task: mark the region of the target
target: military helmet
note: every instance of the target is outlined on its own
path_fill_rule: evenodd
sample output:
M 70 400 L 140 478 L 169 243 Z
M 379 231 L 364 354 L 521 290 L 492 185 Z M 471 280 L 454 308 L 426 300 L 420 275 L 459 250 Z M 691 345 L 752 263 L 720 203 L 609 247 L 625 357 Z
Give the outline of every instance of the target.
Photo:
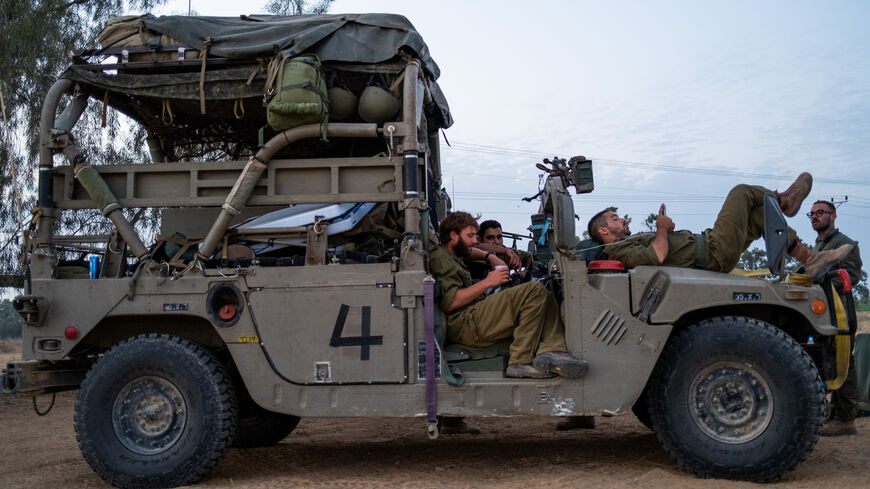
M 357 106 L 358 98 L 348 89 L 341 87 L 333 87 L 328 89 L 329 109 L 329 115 L 330 119 L 339 120 L 347 120 L 352 116 Z
M 367 122 L 381 124 L 390 120 L 395 115 L 398 110 L 400 105 L 398 100 L 388 91 L 382 88 L 375 86 L 367 86 L 363 92 L 360 98 L 358 106 L 358 112 L 361 118 Z

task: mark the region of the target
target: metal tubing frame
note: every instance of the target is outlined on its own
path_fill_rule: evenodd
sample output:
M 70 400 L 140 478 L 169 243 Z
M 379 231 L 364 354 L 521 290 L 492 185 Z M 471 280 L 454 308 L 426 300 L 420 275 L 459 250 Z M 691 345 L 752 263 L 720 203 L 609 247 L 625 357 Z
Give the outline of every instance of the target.
M 251 159 L 259 165 L 247 165 L 238 178 L 234 187 L 228 196 L 219 214 L 201 245 L 197 254 L 201 259 L 208 259 L 214 252 L 227 229 L 232 218 L 240 212 L 231 205 L 234 200 L 245 204 L 253 191 L 254 185 L 259 178 L 249 178 L 249 172 L 263 173 L 272 157 L 281 149 L 287 145 L 298 140 L 321 136 L 322 124 L 308 124 L 285 130 L 270 139 Z M 326 129 L 327 137 L 378 137 L 377 124 L 348 123 L 330 123 Z M 249 184 L 243 186 L 242 182 L 247 180 Z

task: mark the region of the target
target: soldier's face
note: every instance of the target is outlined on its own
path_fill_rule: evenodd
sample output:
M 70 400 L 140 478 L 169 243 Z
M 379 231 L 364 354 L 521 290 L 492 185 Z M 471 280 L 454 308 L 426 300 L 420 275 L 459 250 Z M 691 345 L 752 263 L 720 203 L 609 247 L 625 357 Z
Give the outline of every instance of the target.
M 455 256 L 463 257 L 467 256 L 471 247 L 478 242 L 477 237 L 477 228 L 473 226 L 466 226 L 459 234 L 451 233 L 451 236 L 455 236 L 456 240 L 453 244 L 453 252 L 457 255 Z
M 829 207 L 823 204 L 814 204 L 811 209 L 811 224 L 814 230 L 818 232 L 823 232 L 827 230 L 832 226 L 837 215 L 831 212 Z
M 605 213 L 606 221 L 606 228 L 608 232 L 615 240 L 619 240 L 629 236 L 631 234 L 627 220 L 618 216 L 618 215 L 609 211 Z
M 489 228 L 484 231 L 483 238 L 483 242 L 503 246 L 503 236 L 501 228 Z

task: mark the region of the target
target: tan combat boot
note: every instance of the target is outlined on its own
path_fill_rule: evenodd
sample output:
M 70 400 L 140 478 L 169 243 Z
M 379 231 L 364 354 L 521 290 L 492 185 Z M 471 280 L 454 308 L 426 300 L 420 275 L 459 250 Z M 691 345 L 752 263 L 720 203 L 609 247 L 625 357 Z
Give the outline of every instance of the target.
M 809 193 L 812 187 L 812 178 L 811 174 L 807 172 L 803 172 L 797 177 L 795 181 L 786 191 L 781 193 L 777 191 L 774 192 L 778 200 L 780 208 L 785 216 L 792 217 L 796 215 L 803 201 Z
M 801 263 L 804 267 L 806 273 L 814 277 L 826 266 L 839 262 L 843 258 L 853 249 L 853 245 L 849 244 L 843 245 L 832 250 L 816 251 L 810 248 L 798 239 L 789 254 Z

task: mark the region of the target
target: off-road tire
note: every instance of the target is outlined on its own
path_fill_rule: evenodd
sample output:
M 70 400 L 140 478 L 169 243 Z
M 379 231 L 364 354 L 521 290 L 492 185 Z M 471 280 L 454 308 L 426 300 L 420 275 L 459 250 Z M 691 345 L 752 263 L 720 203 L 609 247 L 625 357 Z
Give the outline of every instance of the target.
M 232 446 L 236 448 L 252 448 L 273 446 L 288 436 L 296 427 L 301 419 L 297 416 L 289 415 L 274 412 L 264 409 L 249 399 L 242 399 L 240 403 L 240 411 L 237 431 Z
M 818 440 L 823 421 L 825 400 L 823 385 L 814 363 L 797 342 L 776 327 L 756 319 L 729 316 L 710 319 L 693 325 L 671 338 L 651 377 L 648 393 L 653 429 L 667 452 L 685 469 L 699 477 L 722 478 L 766 482 L 773 481 L 790 471 L 810 454 Z
M 75 426 L 77 439 L 83 456 L 96 473 L 108 483 L 121 488 L 164 488 L 191 484 L 205 476 L 228 450 L 236 429 L 237 409 L 233 387 L 221 364 L 213 354 L 197 344 L 177 336 L 150 334 L 128 339 L 109 349 L 89 371 L 79 393 L 75 410 Z

